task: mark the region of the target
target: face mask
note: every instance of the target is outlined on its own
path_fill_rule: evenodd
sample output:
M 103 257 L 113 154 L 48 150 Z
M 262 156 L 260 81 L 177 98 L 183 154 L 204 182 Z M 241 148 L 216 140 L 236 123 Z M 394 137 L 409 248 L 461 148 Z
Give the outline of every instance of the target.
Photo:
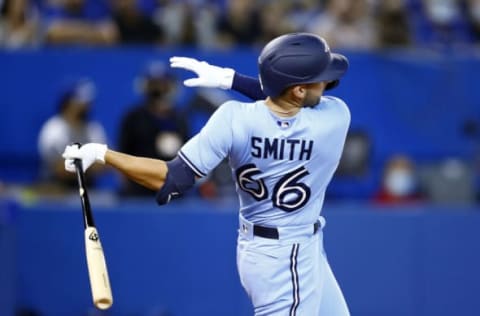
M 385 184 L 387 191 L 396 196 L 401 196 L 399 197 L 405 196 L 413 192 L 415 183 L 413 175 L 409 171 L 403 170 L 394 170 L 389 172 L 385 180 Z

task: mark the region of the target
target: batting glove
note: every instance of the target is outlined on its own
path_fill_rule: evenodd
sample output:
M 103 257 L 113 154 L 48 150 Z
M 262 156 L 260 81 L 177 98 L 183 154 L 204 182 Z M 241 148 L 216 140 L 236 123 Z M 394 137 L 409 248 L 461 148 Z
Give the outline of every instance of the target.
M 212 88 L 231 89 L 232 84 L 235 71 L 230 68 L 224 68 L 212 65 L 204 61 L 201 62 L 193 58 L 175 56 L 170 58 L 170 66 L 173 68 L 182 68 L 196 73 L 198 77 L 185 80 L 184 85 L 188 87 L 203 87 Z
M 75 159 L 80 159 L 82 162 L 83 170 L 84 172 L 95 162 L 105 163 L 105 154 L 108 149 L 107 145 L 103 144 L 93 143 L 89 143 L 81 146 L 77 144 L 71 145 L 66 146 L 64 153 L 62 155 L 65 160 L 65 170 L 74 173 L 76 169 L 74 162 Z

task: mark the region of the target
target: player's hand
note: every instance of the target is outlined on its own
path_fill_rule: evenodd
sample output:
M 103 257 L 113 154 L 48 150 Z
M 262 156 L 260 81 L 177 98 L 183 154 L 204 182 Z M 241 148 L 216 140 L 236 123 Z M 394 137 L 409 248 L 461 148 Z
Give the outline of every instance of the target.
M 198 61 L 197 59 L 185 57 L 179 57 L 175 56 L 170 58 L 170 66 L 173 68 L 182 68 L 196 73 L 198 77 L 185 80 L 184 85 L 188 87 L 203 87 L 214 88 L 231 89 L 235 71 L 230 68 L 224 68 L 212 65 L 204 61 Z
M 75 159 L 81 159 L 84 173 L 95 162 L 105 163 L 105 155 L 108 148 L 106 144 L 92 143 L 87 144 L 80 146 L 76 144 L 66 146 L 64 153 L 62 155 L 65 160 L 65 170 L 74 173 L 76 169 L 74 162 Z

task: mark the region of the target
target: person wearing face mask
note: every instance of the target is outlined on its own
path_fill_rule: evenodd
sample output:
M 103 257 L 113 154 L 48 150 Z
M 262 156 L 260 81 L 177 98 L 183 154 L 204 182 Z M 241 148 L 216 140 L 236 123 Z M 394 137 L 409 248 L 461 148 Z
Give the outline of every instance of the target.
M 40 131 L 38 141 L 38 147 L 42 165 L 40 173 L 42 184 L 48 185 L 48 188 L 54 193 L 77 188 L 76 176 L 64 171 L 64 163 L 61 154 L 65 146 L 70 144 L 75 141 L 85 142 L 98 141 L 106 142 L 106 134 L 102 124 L 90 118 L 90 110 L 95 98 L 95 86 L 93 82 L 86 78 L 82 78 L 71 81 L 65 84 L 59 97 L 57 113 L 46 121 L 43 125 Z M 94 179 L 99 171 L 104 168 L 95 168 L 94 170 L 87 178 L 89 185 L 94 185 Z
M 385 167 L 380 191 L 374 197 L 375 202 L 383 204 L 395 204 L 417 202 L 421 200 L 421 196 L 418 189 L 415 169 L 412 161 L 408 157 L 401 155 L 396 155 L 389 159 Z
M 169 160 L 175 157 L 176 153 L 188 138 L 188 125 L 184 115 L 175 108 L 176 86 L 175 77 L 169 68 L 159 60 L 148 63 L 141 77 L 137 82 L 139 88 L 142 94 L 141 100 L 132 106 L 130 111 L 122 118 L 120 129 L 118 147 L 120 151 L 133 155 L 164 160 Z M 151 195 L 151 191 L 127 179 L 121 182 L 120 196 L 146 196 Z

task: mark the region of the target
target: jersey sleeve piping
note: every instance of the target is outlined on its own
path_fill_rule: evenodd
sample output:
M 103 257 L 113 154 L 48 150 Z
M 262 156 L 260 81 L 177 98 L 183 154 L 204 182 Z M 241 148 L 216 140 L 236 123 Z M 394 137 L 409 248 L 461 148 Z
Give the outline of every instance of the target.
M 206 174 L 200 171 L 185 155 L 181 150 L 180 152 L 179 150 L 178 155 L 191 169 L 195 174 L 196 176 L 201 177 L 205 177 L 206 175 Z

